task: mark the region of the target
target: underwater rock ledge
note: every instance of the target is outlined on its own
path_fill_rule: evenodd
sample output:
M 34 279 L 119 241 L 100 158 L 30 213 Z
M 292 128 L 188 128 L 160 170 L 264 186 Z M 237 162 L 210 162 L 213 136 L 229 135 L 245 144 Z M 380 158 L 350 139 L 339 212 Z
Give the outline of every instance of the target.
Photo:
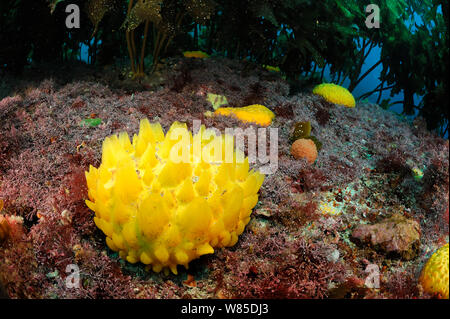
M 449 142 L 427 131 L 419 119 L 412 123 L 373 104 L 357 102 L 354 109 L 332 104 L 308 91 L 290 96 L 288 85 L 279 74 L 259 69 L 249 72 L 242 62 L 216 58 L 191 61 L 173 59 L 159 75 L 163 80 L 132 87 L 120 80 L 115 68 L 92 72 L 79 68 L 69 77 L 70 71 L 55 77 L 35 76 L 8 79 L 10 88 L 0 102 L 0 199 L 4 205 L 0 213 L 8 223 L 8 234 L 0 244 L 0 278 L 10 298 L 343 298 L 426 298 L 437 297 L 423 290 L 417 276 L 432 253 L 448 242 Z M 191 130 L 193 120 L 200 119 L 205 126 L 219 129 L 260 127 L 231 117 L 208 117 L 203 113 L 214 110 L 207 98 L 208 93 L 225 96 L 229 107 L 242 107 L 260 103 L 275 113 L 270 128 L 278 128 L 278 170 L 273 174 L 267 175 L 249 223 L 234 247 L 217 249 L 216 253 L 192 261 L 188 270 L 180 269 L 178 275 L 148 272 L 144 265 L 128 263 L 107 247 L 104 236 L 94 223 L 93 213 L 84 203 L 88 197 L 84 172 L 92 165 L 98 167 L 101 161 L 101 143 L 108 136 L 123 131 L 130 135 L 137 134 L 141 118 L 160 122 L 166 132 L 174 121 L 186 123 Z M 395 229 L 407 220 L 408 225 L 419 225 L 406 248 L 407 258 L 352 241 L 352 236 L 359 228 L 371 232 L 371 225 L 379 225 L 389 219 Z M 291 155 L 290 133 L 298 122 L 310 122 L 311 134 L 322 144 L 315 161 L 297 160 Z M 82 272 L 79 289 L 69 289 L 65 283 L 68 265 L 76 265 Z M 379 290 L 366 288 L 367 268 L 375 264 L 381 273 Z

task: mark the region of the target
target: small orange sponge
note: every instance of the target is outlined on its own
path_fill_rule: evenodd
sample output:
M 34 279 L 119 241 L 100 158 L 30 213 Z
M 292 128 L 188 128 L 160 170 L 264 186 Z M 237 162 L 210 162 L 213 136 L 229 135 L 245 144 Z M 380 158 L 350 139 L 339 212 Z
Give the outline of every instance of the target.
M 271 110 L 264 106 L 257 104 L 237 108 L 229 107 L 222 107 L 217 109 L 214 113 L 217 115 L 229 116 L 233 116 L 245 122 L 255 123 L 262 126 L 269 126 L 276 115 Z
M 304 158 L 311 164 L 313 164 L 317 158 L 318 154 L 318 152 L 315 143 L 310 139 L 297 139 L 292 145 L 291 149 L 291 153 L 294 157 L 295 159 L 299 159 Z
M 435 252 L 430 258 L 423 269 L 419 280 L 421 284 L 425 291 L 431 294 L 435 294 L 445 299 L 449 299 L 449 245 L 448 243 L 442 247 Z

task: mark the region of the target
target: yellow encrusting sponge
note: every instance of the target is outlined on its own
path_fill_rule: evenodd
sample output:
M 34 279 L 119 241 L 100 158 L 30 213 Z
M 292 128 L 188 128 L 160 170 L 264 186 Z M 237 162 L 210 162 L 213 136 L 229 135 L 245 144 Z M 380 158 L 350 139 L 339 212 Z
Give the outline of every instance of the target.
M 262 126 L 269 126 L 276 115 L 271 110 L 264 106 L 257 104 L 247 106 L 235 108 L 231 107 L 220 107 L 213 113 L 217 115 L 229 116 L 233 116 L 241 120 L 246 122 L 255 123 Z
M 186 51 L 184 52 L 183 53 L 184 57 L 191 58 L 198 58 L 203 59 L 211 57 L 206 53 L 201 51 Z
M 279 72 L 281 71 L 279 67 L 269 66 L 271 65 L 263 65 L 263 69 L 264 68 L 269 71 L 274 72 Z
M 422 286 L 427 293 L 438 295 L 440 298 L 449 299 L 449 245 L 448 243 L 439 249 L 430 257 L 422 271 L 419 281 Z
M 313 90 L 313 94 L 319 95 L 326 99 L 330 103 L 343 105 L 347 107 L 351 108 L 355 107 L 356 102 L 352 94 L 345 88 L 341 86 L 335 84 L 329 83 L 324 83 L 316 86 Z
M 91 166 L 86 175 L 89 200 L 86 201 L 87 206 L 95 212 L 94 223 L 105 233 L 107 245 L 130 263 L 141 262 L 150 266 L 156 273 L 161 271 L 177 273 L 177 265 L 183 265 L 187 268 L 190 261 L 202 255 L 214 253 L 214 248 L 233 246 L 249 221 L 252 210 L 258 201 L 258 193 L 265 176 L 255 171 L 249 171 L 249 161 L 240 150 L 234 148 L 234 138 L 228 135 L 215 135 L 213 131 L 202 126 L 198 133 L 193 136 L 185 124 L 174 122 L 166 135 L 159 123 L 151 123 L 145 118 L 140 124 L 140 132 L 130 141 L 127 132 L 108 137 L 103 141 L 102 162 L 98 169 Z

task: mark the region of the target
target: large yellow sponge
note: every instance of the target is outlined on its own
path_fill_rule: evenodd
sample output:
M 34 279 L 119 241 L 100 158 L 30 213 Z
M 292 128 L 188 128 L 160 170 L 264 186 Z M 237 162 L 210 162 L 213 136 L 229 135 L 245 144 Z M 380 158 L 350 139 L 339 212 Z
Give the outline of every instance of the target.
M 449 244 L 447 243 L 435 252 L 430 258 L 423 269 L 419 280 L 422 286 L 426 292 L 437 295 L 441 298 L 449 299 Z
M 355 107 L 356 102 L 352 94 L 345 88 L 341 86 L 335 84 L 329 83 L 324 83 L 316 86 L 313 91 L 313 94 L 319 95 L 326 99 L 330 103 L 343 105 L 347 107 L 351 108 Z
M 166 135 L 159 123 L 150 124 L 148 120 L 141 120 L 139 136 L 135 134 L 131 143 L 126 133 L 107 137 L 103 143 L 102 162 L 98 169 L 91 166 L 86 175 L 89 199 L 86 203 L 95 213 L 94 222 L 106 236 L 106 243 L 113 251 L 118 251 L 121 257 L 132 263 L 141 262 L 151 266 L 154 272 L 162 271 L 177 273 L 177 265 L 183 265 L 187 268 L 190 261 L 202 255 L 214 253 L 214 247 L 233 246 L 249 221 L 252 210 L 258 201 L 258 191 L 265 177 L 257 171 L 249 171 L 249 162 L 241 151 L 234 149 L 233 137 L 228 135 L 215 135 L 213 131 L 202 126 L 199 132 L 193 136 L 187 129 L 187 125 L 175 122 Z

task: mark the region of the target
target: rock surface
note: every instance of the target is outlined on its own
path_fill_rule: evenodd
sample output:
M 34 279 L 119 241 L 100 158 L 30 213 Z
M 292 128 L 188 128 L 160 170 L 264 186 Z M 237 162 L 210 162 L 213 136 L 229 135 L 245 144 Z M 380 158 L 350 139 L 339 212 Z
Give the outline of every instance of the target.
M 419 223 L 414 220 L 406 218 L 399 214 L 394 214 L 394 215 L 377 223 L 372 225 L 362 224 L 356 227 L 351 235 L 356 241 L 375 248 L 393 256 L 398 256 L 404 259 L 409 260 L 416 256 L 420 245 L 420 237 L 421 233 Z

